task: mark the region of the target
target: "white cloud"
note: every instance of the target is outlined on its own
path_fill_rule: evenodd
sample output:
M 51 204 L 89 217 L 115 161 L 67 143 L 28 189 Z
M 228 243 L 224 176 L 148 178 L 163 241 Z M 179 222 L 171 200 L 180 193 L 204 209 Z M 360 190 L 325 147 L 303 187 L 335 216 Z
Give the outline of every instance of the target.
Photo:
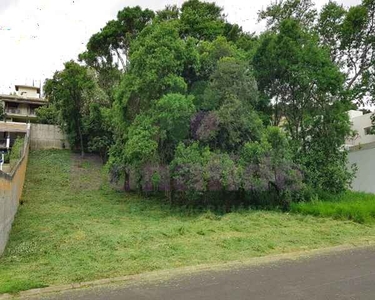
M 84 50 L 88 39 L 111 19 L 115 18 L 118 10 L 126 6 L 134 6 L 138 5 L 156 10 L 160 10 L 168 4 L 182 5 L 183 0 L 163 0 L 159 1 L 143 0 L 109 0 L 103 1 L 81 0 L 0 0 L 0 93 L 8 93 L 12 91 L 14 84 L 31 84 L 34 80 L 39 81 L 52 76 L 55 71 L 62 68 L 65 61 L 76 59 L 78 54 Z M 259 31 L 263 28 L 263 24 L 257 24 L 257 12 L 268 4 L 270 0 L 249 1 L 239 0 L 219 0 L 215 2 L 224 8 L 230 22 L 241 24 L 246 31 Z M 346 5 L 356 5 L 361 0 L 341 0 Z M 322 0 L 317 0 L 318 7 L 328 1 Z

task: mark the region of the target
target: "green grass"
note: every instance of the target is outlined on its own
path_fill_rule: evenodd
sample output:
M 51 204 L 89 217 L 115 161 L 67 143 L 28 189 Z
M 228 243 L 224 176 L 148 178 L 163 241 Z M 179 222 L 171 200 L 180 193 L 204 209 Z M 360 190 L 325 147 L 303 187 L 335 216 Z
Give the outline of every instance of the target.
M 15 220 L 7 249 L 0 261 L 0 293 L 15 292 L 32 288 L 134 274 L 155 270 L 247 259 L 270 254 L 286 253 L 350 243 L 355 244 L 375 240 L 374 227 L 349 221 L 342 221 L 301 215 L 267 211 L 241 210 L 223 215 L 208 211 L 202 212 L 172 208 L 161 200 L 146 198 L 115 191 L 103 183 L 103 174 L 98 163 L 89 159 L 81 162 L 67 151 L 31 151 L 26 182 L 21 205 Z
M 315 201 L 303 203 L 292 204 L 292 212 L 308 215 L 323 217 L 329 217 L 340 220 L 352 220 L 359 223 L 366 223 L 371 224 L 375 223 L 375 194 L 370 194 L 354 192 L 347 192 L 336 197 L 332 197 L 327 201 Z

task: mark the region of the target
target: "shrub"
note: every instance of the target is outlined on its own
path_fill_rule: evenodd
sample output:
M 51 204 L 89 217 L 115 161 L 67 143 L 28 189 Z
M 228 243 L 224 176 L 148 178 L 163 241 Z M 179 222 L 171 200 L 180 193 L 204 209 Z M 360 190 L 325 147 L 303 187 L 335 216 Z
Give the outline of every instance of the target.
M 295 213 L 324 217 L 329 217 L 342 220 L 351 220 L 360 223 L 375 223 L 375 197 L 373 194 L 369 194 L 356 192 L 347 192 L 339 194 L 329 194 L 324 192 L 319 194 L 315 200 L 310 202 L 295 203 L 291 205 L 291 211 Z
M 40 107 L 35 110 L 37 117 L 37 122 L 43 124 L 50 124 L 54 125 L 58 124 L 58 117 L 59 112 L 58 111 L 54 105 L 50 105 L 48 106 L 44 106 Z
M 0 121 L 4 120 L 5 115 L 4 111 L 4 107 L 2 106 L 4 106 L 3 101 L 0 101 Z
M 24 138 L 19 137 L 18 136 L 13 145 L 10 153 L 9 160 L 11 168 L 13 168 L 17 163 L 19 161 L 23 154 L 24 140 Z

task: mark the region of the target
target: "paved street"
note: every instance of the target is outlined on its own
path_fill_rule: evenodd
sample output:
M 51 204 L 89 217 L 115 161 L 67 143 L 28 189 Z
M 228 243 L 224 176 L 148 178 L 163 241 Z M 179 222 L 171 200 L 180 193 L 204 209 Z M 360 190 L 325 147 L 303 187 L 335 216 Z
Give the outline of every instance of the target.
M 182 300 L 199 299 L 215 300 L 232 299 L 250 299 L 287 300 L 302 299 L 306 300 L 325 299 L 375 299 L 375 248 L 346 251 L 295 261 L 282 261 L 278 263 L 254 267 L 250 266 L 230 271 L 214 271 L 188 276 L 179 277 L 166 282 L 126 286 L 122 287 L 75 291 L 44 299 L 117 300 L 141 300 L 150 299 L 159 300 L 178 299 Z

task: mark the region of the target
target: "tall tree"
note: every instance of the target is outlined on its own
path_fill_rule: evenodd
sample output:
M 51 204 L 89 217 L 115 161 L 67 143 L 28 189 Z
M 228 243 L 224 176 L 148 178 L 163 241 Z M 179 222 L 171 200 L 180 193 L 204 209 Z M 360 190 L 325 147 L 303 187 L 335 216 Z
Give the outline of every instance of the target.
M 238 25 L 227 23 L 220 7 L 212 3 L 191 0 L 184 3 L 179 11 L 172 7 L 158 13 L 152 24 L 147 25 L 131 44 L 129 54 L 130 63 L 119 88 L 115 102 L 116 120 L 116 144 L 111 148 L 110 164 L 115 175 L 122 171 L 125 175 L 126 189 L 130 187 L 130 181 L 135 182 L 138 188 L 144 191 L 150 191 L 150 179 L 153 178 L 152 186 L 162 178 L 167 178 L 163 186 L 169 186 L 174 191 L 182 192 L 188 189 L 193 189 L 196 196 L 209 191 L 225 191 L 238 193 L 242 185 L 241 170 L 246 169 L 244 183 L 252 177 L 254 184 L 247 184 L 245 188 L 260 192 L 276 188 L 280 197 L 284 190 L 290 187 L 290 177 L 285 170 L 281 170 L 285 165 L 291 170 L 291 160 L 270 144 L 261 159 L 250 166 L 246 162 L 240 166 L 240 156 L 245 145 L 255 149 L 260 142 L 268 136 L 261 118 L 263 106 L 259 104 L 257 84 L 249 60 L 254 54 L 257 40 L 253 35 L 244 33 Z M 281 139 L 286 142 L 279 145 L 288 153 L 289 145 L 286 139 Z
M 258 16 L 258 20 L 267 20 L 267 28 L 274 30 L 278 30 L 282 22 L 287 19 L 292 19 L 297 21 L 303 27 L 307 29 L 312 27 L 315 21 L 317 13 L 314 4 L 311 0 L 275 0 L 268 6 L 263 10 L 259 11 Z
M 90 90 L 94 88 L 94 83 L 91 77 L 88 75 L 87 68 L 80 65 L 73 61 L 69 61 L 64 64 L 64 70 L 56 72 L 55 73 L 52 79 L 47 79 L 44 87 L 45 95 L 53 105 L 54 104 L 59 111 L 61 116 L 61 127 L 69 136 L 71 144 L 79 147 L 82 157 L 84 154 L 83 119 L 83 111 L 85 104 L 85 94 L 89 94 Z
M 189 36 L 197 39 L 198 40 L 212 40 L 216 38 L 221 35 L 224 35 L 225 25 L 223 12 L 222 8 L 218 7 L 215 3 L 210 3 L 204 2 L 197 0 L 191 0 L 184 2 L 181 8 L 180 22 L 181 30 L 181 36 L 185 37 Z
M 120 108 L 126 119 L 132 121 L 137 113 L 149 109 L 164 93 L 186 93 L 187 88 L 187 84 L 182 76 L 186 66 L 186 62 L 191 61 L 190 68 L 195 69 L 194 64 L 197 63 L 197 58 L 195 49 L 190 47 L 189 39 L 183 40 L 179 38 L 178 24 L 176 20 L 151 24 L 146 28 L 132 45 L 130 53 L 131 65 L 124 77 L 119 88 L 116 102 L 117 108 Z
M 367 102 L 372 101 L 374 95 L 375 57 L 375 2 L 372 0 L 363 0 L 361 4 L 350 7 L 347 11 L 341 6 L 334 2 L 330 2 L 324 6 L 320 14 L 317 30 L 321 38 L 322 44 L 326 46 L 330 49 L 332 60 L 340 66 L 341 70 L 345 73 L 346 77 L 345 87 L 346 93 L 350 100 L 359 105 L 363 105 Z
M 86 62 L 90 66 L 96 68 L 100 67 L 101 68 L 115 65 L 119 65 L 114 61 L 114 57 L 118 59 L 123 69 L 126 69 L 126 62 L 128 59 L 130 43 L 134 40 L 146 25 L 150 23 L 154 16 L 154 12 L 147 9 L 143 10 L 138 6 L 134 7 L 126 7 L 122 10 L 118 12 L 116 20 L 112 20 L 107 23 L 105 27 L 91 37 L 87 45 L 87 51 L 81 54 L 80 58 Z
M 319 15 L 317 26 L 317 31 L 322 45 L 328 48 L 330 52 L 330 56 L 332 61 L 342 66 L 343 53 L 340 48 L 341 46 L 340 40 L 342 35 L 343 25 L 343 21 L 347 12 L 343 6 L 338 4 L 334 1 L 330 1 L 325 5 L 324 5 Z
M 335 165 L 337 182 L 341 178 L 345 182 L 340 186 L 347 186 L 351 173 L 346 171 L 346 157 L 340 158 L 340 149 L 350 131 L 348 117 L 346 111 L 349 107 L 341 93 L 344 80 L 344 76 L 336 65 L 331 61 L 328 50 L 320 45 L 316 36 L 305 30 L 296 19 L 288 19 L 281 22 L 279 32 L 267 34 L 262 40 L 261 44 L 254 58 L 254 64 L 260 89 L 265 94 L 271 99 L 275 99 L 276 119 L 285 118 L 283 124 L 286 128 L 294 145 L 295 161 L 299 161 L 307 167 L 309 171 L 317 170 L 318 174 L 310 177 L 314 185 L 326 189 L 331 189 L 329 181 L 335 175 L 326 176 L 323 171 L 323 165 Z M 315 151 L 319 151 L 324 154 L 327 161 L 314 162 L 314 166 L 308 163 L 305 158 L 316 155 Z M 340 174 L 347 174 L 346 178 Z M 313 181 L 319 176 L 319 180 Z M 315 147 L 320 144 L 320 148 Z
M 87 44 L 87 50 L 79 55 L 80 61 L 86 62 L 86 65 L 94 69 L 97 73 L 99 86 L 107 93 L 111 101 L 113 101 L 116 90 L 121 80 L 122 73 L 125 71 L 128 65 L 130 44 L 151 21 L 154 17 L 154 12 L 147 9 L 143 10 L 138 6 L 134 7 L 126 7 L 118 12 L 116 19 L 110 21 L 98 32 L 93 35 Z
M 365 99 L 372 91 L 368 89 L 374 85 L 375 65 L 375 1 L 371 0 L 363 0 L 361 5 L 355 6 L 350 8 L 342 24 L 342 38 L 340 47 L 342 50 L 346 59 L 345 66 L 348 69 L 346 86 L 347 90 L 351 92 L 351 99 L 361 104 L 367 99 Z

